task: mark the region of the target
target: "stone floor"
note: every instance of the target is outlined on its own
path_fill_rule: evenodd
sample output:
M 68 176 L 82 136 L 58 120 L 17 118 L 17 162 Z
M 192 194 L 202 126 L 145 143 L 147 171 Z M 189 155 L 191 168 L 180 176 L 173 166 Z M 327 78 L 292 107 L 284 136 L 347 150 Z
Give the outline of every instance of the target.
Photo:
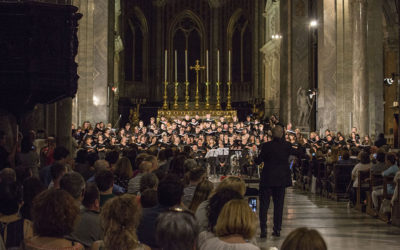
M 400 249 L 400 227 L 396 227 L 385 223 L 380 220 L 347 207 L 347 202 L 337 202 L 306 193 L 293 188 L 289 188 L 286 195 L 283 221 L 281 237 L 277 238 L 272 236 L 272 226 L 273 210 L 270 208 L 268 216 L 268 234 L 267 239 L 263 239 L 257 238 L 257 242 L 260 247 L 267 250 L 271 247 L 275 247 L 279 248 L 287 235 L 293 230 L 299 227 L 307 227 L 316 229 L 321 233 L 327 244 L 329 250 L 342 249 L 360 249 L 364 250 L 373 249 Z

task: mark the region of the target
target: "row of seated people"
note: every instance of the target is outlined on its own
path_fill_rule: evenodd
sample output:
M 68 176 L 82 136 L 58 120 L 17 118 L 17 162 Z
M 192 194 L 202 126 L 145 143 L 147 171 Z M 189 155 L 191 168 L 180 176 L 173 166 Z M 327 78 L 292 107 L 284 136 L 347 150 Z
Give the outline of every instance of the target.
M 334 147 L 328 152 L 318 151 L 313 155 L 297 161 L 297 167 L 295 171 L 297 176 L 297 183 L 301 188 L 330 197 L 336 200 L 344 198 L 349 199 L 349 206 L 364 212 L 388 222 L 399 225 L 399 194 L 398 189 L 400 180 L 399 161 L 400 154 L 396 154 L 391 152 L 386 152 L 384 148 L 360 149 L 353 146 L 349 151 L 345 148 L 339 149 Z
M 195 249 L 259 249 L 255 239 L 257 224 L 256 214 L 252 211 L 244 197 L 246 189 L 245 183 L 240 177 L 230 176 L 222 180 L 217 187 L 209 181 L 203 168 L 189 164 L 193 159 L 176 151 L 167 167 L 163 167 L 154 155 L 140 154 L 130 159 L 120 155 L 114 164 L 104 160 L 97 160 L 94 164 L 94 174 L 86 179 L 72 166 L 68 165 L 69 151 L 62 147 L 57 147 L 54 152 L 56 161 L 47 168 L 42 169 L 50 172 L 51 184 L 47 185 L 42 171 L 41 179 L 29 169 L 24 174 L 18 173 L 12 168 L 6 168 L 0 171 L 0 249 L 3 245 L 7 249 L 33 249 L 154 249 L 178 250 Z M 279 249 L 328 249 L 320 234 L 314 230 L 300 228 L 290 233 Z M 139 171 L 128 181 L 128 189 L 124 191 L 119 185 L 116 172 L 121 171 L 121 165 L 127 166 L 126 173 L 135 171 L 130 161 L 133 160 Z M 129 190 L 129 183 L 132 179 L 138 189 Z M 177 168 L 183 172 L 177 173 Z

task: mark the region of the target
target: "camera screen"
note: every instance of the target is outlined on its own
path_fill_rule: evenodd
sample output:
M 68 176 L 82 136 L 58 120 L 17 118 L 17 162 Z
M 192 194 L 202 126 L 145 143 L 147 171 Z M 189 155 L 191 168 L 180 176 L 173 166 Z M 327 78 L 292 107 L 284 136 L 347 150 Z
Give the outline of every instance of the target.
M 248 199 L 248 203 L 253 212 L 257 212 L 257 198 L 253 197 Z

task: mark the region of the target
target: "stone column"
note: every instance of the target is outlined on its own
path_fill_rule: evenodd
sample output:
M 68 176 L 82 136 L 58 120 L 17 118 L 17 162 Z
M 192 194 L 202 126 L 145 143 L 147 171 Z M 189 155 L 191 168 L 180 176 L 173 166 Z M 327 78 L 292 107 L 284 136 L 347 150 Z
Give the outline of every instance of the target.
M 383 3 L 381 0 L 369 0 L 368 5 L 368 40 L 367 44 L 368 48 L 367 52 L 368 60 L 369 96 L 369 135 L 376 137 L 379 133 L 383 133 L 384 117 L 384 110 L 383 99 L 384 85 L 382 84 L 383 74 L 383 27 L 382 22 L 378 21 L 382 19 Z
M 336 1 L 328 1 L 318 0 L 318 18 L 319 22 L 318 29 L 318 89 L 317 112 L 317 124 L 316 128 L 323 134 L 325 129 L 329 129 L 335 131 L 337 130 L 337 109 L 336 105 L 337 95 L 337 32 L 336 19 L 337 15 L 336 8 Z
M 352 9 L 353 7 L 353 31 L 352 35 L 353 41 L 353 57 L 352 66 L 353 74 L 352 78 L 353 82 L 354 124 L 354 126 L 358 128 L 360 136 L 368 135 L 369 131 L 369 97 L 368 82 L 367 63 L 366 59 L 367 53 L 367 0 L 353 0 Z

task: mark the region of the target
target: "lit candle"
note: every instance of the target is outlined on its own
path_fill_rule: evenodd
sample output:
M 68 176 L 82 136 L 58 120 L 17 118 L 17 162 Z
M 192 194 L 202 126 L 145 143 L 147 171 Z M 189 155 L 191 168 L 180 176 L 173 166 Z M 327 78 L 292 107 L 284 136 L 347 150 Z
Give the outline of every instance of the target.
M 231 50 L 229 50 L 228 55 L 228 65 L 229 63 L 228 68 L 228 82 L 231 82 Z
M 177 50 L 175 50 L 175 82 L 177 82 Z
M 165 50 L 165 76 L 164 79 L 166 83 L 167 80 L 167 50 Z
M 209 82 L 209 63 L 208 50 L 206 50 L 206 81 Z
M 217 54 L 217 82 L 221 81 L 220 80 L 220 54 L 218 49 Z
M 185 79 L 187 83 L 188 81 L 188 60 L 187 55 L 188 57 L 187 50 L 185 50 Z

